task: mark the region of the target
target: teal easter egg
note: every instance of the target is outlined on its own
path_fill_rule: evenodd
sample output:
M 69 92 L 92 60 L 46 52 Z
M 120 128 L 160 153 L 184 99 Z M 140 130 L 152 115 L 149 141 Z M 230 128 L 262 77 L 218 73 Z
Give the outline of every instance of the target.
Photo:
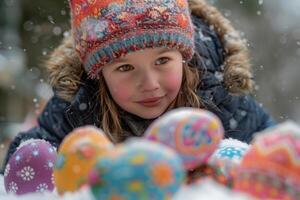
M 89 175 L 89 183 L 91 186 L 91 190 L 96 199 L 143 199 L 160 200 L 171 199 L 183 182 L 185 177 L 184 170 L 181 159 L 179 157 L 172 149 L 157 143 L 142 139 L 132 139 L 124 144 L 116 146 L 113 150 L 109 151 L 106 155 L 99 158 L 95 166 Z

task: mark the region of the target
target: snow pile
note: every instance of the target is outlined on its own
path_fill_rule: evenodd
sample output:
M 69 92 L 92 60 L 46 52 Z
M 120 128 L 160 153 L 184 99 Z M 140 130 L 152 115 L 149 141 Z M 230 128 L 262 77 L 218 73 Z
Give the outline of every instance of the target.
M 250 198 L 242 194 L 235 193 L 220 185 L 210 180 L 204 180 L 200 183 L 188 186 L 183 186 L 174 198 L 174 200 L 196 200 L 200 199 L 205 200 L 205 199 L 210 200 L 250 200 Z M 12 194 L 8 194 L 5 192 L 4 185 L 3 176 L 0 176 L 0 199 L 3 200 L 50 200 L 85 200 L 89 199 L 92 200 L 94 199 L 91 194 L 88 188 L 85 188 L 75 193 L 68 193 L 61 197 L 54 193 L 48 192 L 42 194 L 38 193 L 27 194 L 22 196 L 16 196 Z
M 13 194 L 7 194 L 5 190 L 4 184 L 4 180 L 3 176 L 0 176 L 0 199 L 3 200 L 42 200 L 40 199 L 47 200 L 89 200 L 87 199 L 93 200 L 93 197 L 92 197 L 90 192 L 89 192 L 88 188 L 80 190 L 79 192 L 75 193 L 68 193 L 66 194 L 62 197 L 58 196 L 57 194 L 53 192 L 37 193 L 33 193 L 20 196 L 17 196 Z
M 248 200 L 252 199 L 247 195 L 235 192 L 234 192 L 219 184 L 218 184 L 210 179 L 206 179 L 208 180 L 202 180 L 200 183 L 188 186 L 186 186 L 182 187 L 175 197 L 174 200 L 200 200 L 198 199 L 205 200 L 221 200 L 219 199 L 226 200 Z

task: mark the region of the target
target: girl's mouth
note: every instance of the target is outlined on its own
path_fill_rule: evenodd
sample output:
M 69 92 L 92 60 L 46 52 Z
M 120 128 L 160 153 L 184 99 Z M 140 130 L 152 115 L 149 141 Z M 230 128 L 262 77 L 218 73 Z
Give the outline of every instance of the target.
M 151 98 L 148 98 L 141 101 L 138 101 L 138 103 L 143 105 L 144 106 L 149 107 L 153 107 L 158 105 L 161 101 L 163 97 L 155 97 Z

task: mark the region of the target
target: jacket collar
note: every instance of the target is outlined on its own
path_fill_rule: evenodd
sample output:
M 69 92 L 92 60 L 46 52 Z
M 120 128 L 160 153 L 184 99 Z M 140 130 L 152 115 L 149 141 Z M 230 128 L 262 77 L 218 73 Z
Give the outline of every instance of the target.
M 82 82 L 84 83 L 82 83 L 66 111 L 65 115 L 72 127 L 74 128 L 85 125 L 90 124 L 94 125 L 98 127 L 100 126 L 100 110 L 98 100 L 98 82 L 99 81 L 95 80 L 88 79 L 86 75 L 83 75 Z

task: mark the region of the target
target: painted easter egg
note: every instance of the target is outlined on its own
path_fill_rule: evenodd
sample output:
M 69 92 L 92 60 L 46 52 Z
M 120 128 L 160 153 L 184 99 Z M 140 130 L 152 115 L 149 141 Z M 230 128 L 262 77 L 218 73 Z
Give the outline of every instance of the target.
M 235 139 L 230 138 L 228 139 L 223 139 L 219 145 L 218 147 L 210 158 L 208 162 L 210 166 L 214 168 L 218 173 L 216 177 L 217 181 L 221 182 L 230 187 L 232 187 L 234 174 L 236 173 L 236 167 L 239 165 L 245 154 L 248 150 L 250 146 L 248 144 Z
M 216 150 L 215 151 L 211 159 L 213 160 L 214 158 L 221 159 L 228 159 L 233 161 L 231 162 L 239 163 L 249 148 L 249 146 L 248 144 L 235 139 L 230 138 L 228 139 L 223 139 Z
M 72 192 L 78 190 L 82 185 L 86 184 L 86 178 L 88 173 L 94 165 L 98 157 L 102 155 L 106 150 L 113 148 L 113 145 L 101 130 L 95 127 L 91 126 L 85 126 L 73 130 L 63 141 L 59 148 L 57 161 L 56 161 L 54 169 L 54 177 L 55 185 L 57 189 L 58 193 L 62 194 L 65 192 Z
M 29 140 L 22 143 L 11 157 L 8 162 L 5 169 L 4 174 L 4 180 L 5 188 L 8 193 L 13 193 L 19 195 L 36 192 L 53 191 L 54 187 L 53 178 L 53 170 L 55 161 L 57 156 L 55 148 L 50 144 L 44 140 L 37 139 L 33 140 Z
M 220 167 L 223 172 L 223 173 L 228 174 L 238 165 L 239 165 L 246 152 L 247 152 L 250 146 L 248 144 L 235 139 L 230 138 L 228 139 L 223 139 L 209 160 L 209 164 Z
M 294 123 L 286 122 L 287 123 L 280 124 L 272 128 L 267 129 L 256 136 L 251 147 L 245 155 L 241 163 L 237 169 L 237 173 L 234 180 L 234 189 L 251 194 L 252 195 L 261 199 L 289 199 L 293 200 L 300 199 L 300 127 Z
M 164 145 L 140 138 L 141 139 L 132 139 L 110 151 L 106 155 L 99 158 L 94 169 L 90 172 L 89 177 L 92 192 L 97 199 L 135 199 L 154 200 L 171 199 L 180 187 L 184 179 L 184 170 L 182 162 L 179 156 L 171 149 Z
M 221 122 L 216 115 L 208 111 L 194 108 L 179 108 L 168 112 L 153 122 L 146 131 L 144 137 L 151 140 L 164 144 L 172 148 L 179 154 L 183 161 L 185 169 L 193 169 L 202 164 L 206 164 L 208 159 L 216 149 L 224 134 L 224 130 Z

